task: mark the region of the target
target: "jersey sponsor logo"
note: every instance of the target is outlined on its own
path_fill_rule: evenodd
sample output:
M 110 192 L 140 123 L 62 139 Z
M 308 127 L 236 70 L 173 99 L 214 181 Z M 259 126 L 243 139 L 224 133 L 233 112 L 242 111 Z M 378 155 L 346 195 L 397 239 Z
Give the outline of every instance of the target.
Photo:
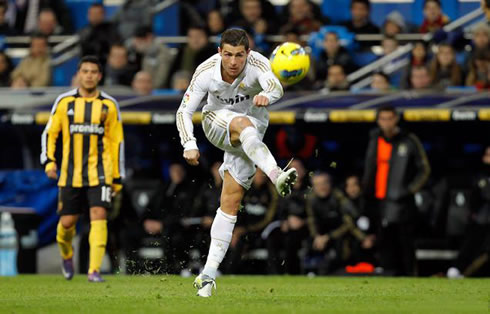
M 237 95 L 233 98 L 223 98 L 218 95 L 217 94 L 217 99 L 224 103 L 229 105 L 233 105 L 246 100 L 250 99 L 250 95 Z
M 70 127 L 70 134 L 92 134 L 103 135 L 105 130 L 104 131 L 104 127 L 96 124 L 71 124 Z

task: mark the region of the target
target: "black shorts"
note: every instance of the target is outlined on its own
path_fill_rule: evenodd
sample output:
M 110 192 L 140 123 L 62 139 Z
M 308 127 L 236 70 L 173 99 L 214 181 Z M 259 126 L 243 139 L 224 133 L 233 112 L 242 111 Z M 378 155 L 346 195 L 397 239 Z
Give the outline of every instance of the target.
M 68 187 L 59 187 L 58 204 L 58 208 L 57 212 L 59 216 L 66 215 L 70 215 L 83 214 L 84 212 L 88 212 L 89 208 L 94 207 L 102 207 L 110 210 L 111 205 L 112 191 L 110 186 L 104 185 L 98 185 L 100 186 L 78 188 Z

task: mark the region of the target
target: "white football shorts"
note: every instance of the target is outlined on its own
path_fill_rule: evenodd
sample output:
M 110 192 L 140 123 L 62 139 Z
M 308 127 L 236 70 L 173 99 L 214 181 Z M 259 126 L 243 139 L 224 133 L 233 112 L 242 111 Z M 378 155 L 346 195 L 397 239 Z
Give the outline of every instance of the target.
M 231 143 L 229 126 L 233 118 L 243 116 L 249 118 L 258 131 L 261 140 L 262 140 L 268 125 L 268 121 L 262 121 L 252 116 L 234 112 L 226 109 L 203 112 L 202 125 L 205 135 L 212 144 L 218 148 L 224 151 L 224 159 L 219 171 L 222 178 L 224 178 L 224 172 L 228 171 L 235 181 L 248 190 L 250 187 L 256 170 L 255 165 L 247 156 L 240 145 L 235 147 Z

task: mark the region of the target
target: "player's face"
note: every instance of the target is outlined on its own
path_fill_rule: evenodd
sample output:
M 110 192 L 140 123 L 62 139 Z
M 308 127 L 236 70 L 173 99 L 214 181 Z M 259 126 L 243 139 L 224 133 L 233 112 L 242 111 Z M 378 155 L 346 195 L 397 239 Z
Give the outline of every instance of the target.
M 81 66 L 78 72 L 78 76 L 80 84 L 80 87 L 87 90 L 92 90 L 96 88 L 102 76 L 97 65 L 97 64 L 86 62 L 81 65 Z
M 222 67 L 225 74 L 231 78 L 236 78 L 242 71 L 246 63 L 249 50 L 247 51 L 243 45 L 235 46 L 228 44 L 224 44 L 222 49 L 218 47 L 218 51 L 222 58 Z
M 394 113 L 391 111 L 381 111 L 378 116 L 378 125 L 384 134 L 392 134 L 396 127 L 398 122 L 398 116 Z

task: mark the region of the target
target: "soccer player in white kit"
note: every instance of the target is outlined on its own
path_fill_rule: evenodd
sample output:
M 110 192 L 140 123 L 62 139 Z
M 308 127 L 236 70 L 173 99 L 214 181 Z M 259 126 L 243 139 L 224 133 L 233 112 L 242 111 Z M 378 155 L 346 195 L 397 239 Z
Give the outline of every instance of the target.
M 224 151 L 224 161 L 219 170 L 224 180 L 219 207 L 211 228 L 211 242 L 206 264 L 202 272 L 194 281 L 194 286 L 198 289 L 197 296 L 210 297 L 212 293 L 212 287 L 216 288 L 215 279 L 217 270 L 225 255 L 231 240 L 241 202 L 246 190 L 250 188 L 256 165 L 266 174 L 275 185 L 278 192 L 282 197 L 288 195 L 298 176 L 295 168 L 284 171 L 279 168 L 276 161 L 262 140 L 269 122 L 269 114 L 266 107 L 281 98 L 283 94 L 282 86 L 271 70 L 269 60 L 258 53 L 250 50 L 247 35 L 242 29 L 230 29 L 223 32 L 218 53 L 203 62 L 196 70 L 176 114 L 176 123 L 184 150 L 183 156 L 190 165 L 198 165 L 199 152 L 193 132 L 192 116 L 206 94 L 208 103 L 204 106 L 202 124 L 205 135 L 212 144 Z

